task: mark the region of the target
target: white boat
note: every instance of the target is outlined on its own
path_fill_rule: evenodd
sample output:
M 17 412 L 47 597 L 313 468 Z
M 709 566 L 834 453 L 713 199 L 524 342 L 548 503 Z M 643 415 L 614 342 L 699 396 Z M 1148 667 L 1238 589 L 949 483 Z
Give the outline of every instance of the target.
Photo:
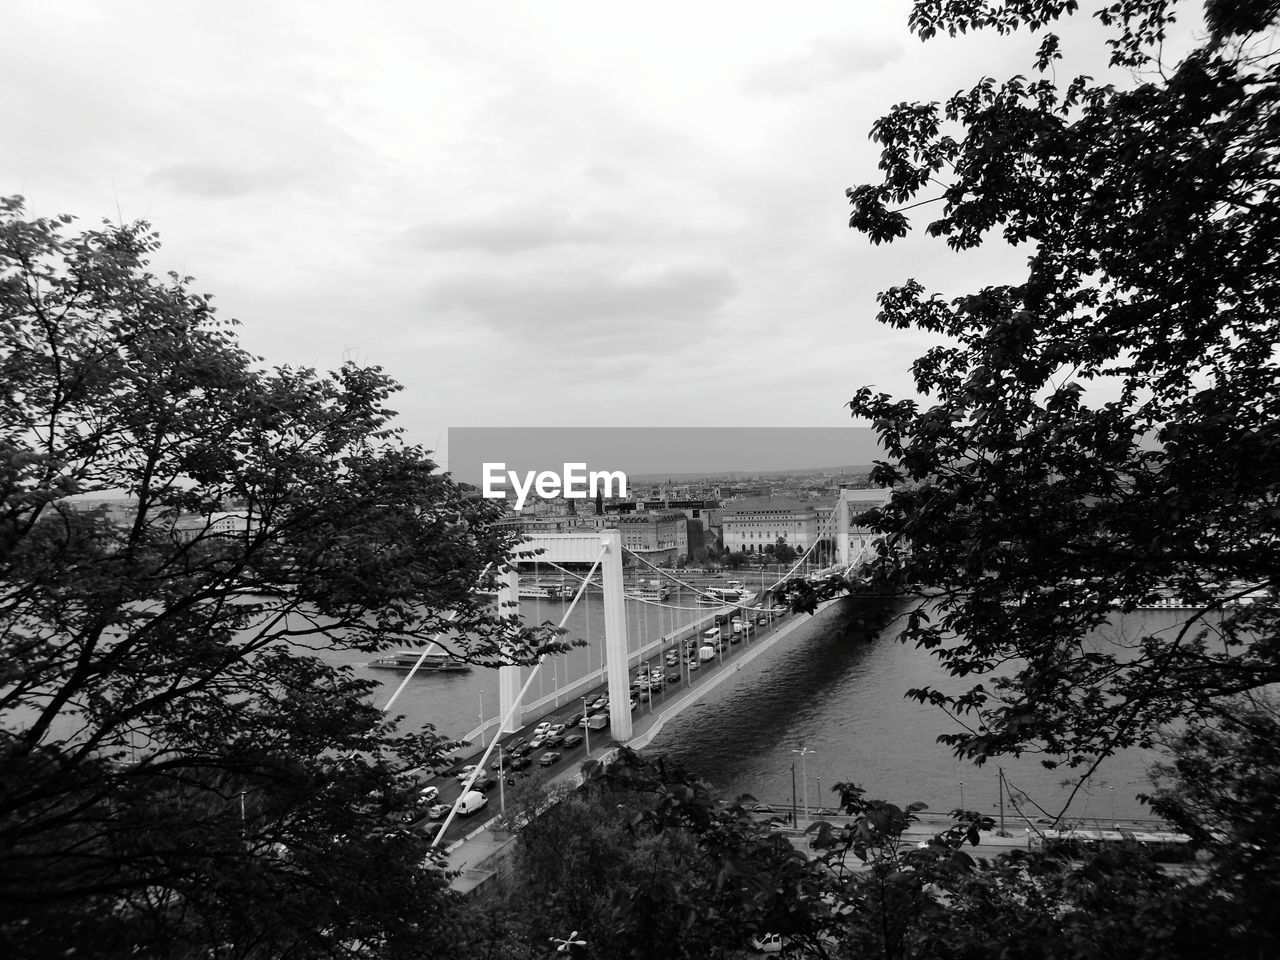
M 523 598 L 557 600 L 566 599 L 566 587 L 560 583 L 548 581 L 538 581 L 530 583 L 520 583 L 518 590 L 518 597 Z
M 530 583 L 520 582 L 517 591 L 518 597 L 522 599 L 557 600 L 569 599 L 573 594 L 573 590 L 561 583 L 546 581 L 539 581 Z M 479 590 L 480 594 L 496 598 L 500 595 L 498 590 Z
M 367 665 L 373 668 L 399 670 L 407 672 L 413 669 L 420 657 L 423 661 L 418 668 L 418 672 L 459 672 L 472 670 L 471 664 L 441 652 L 427 653 L 424 658 L 421 650 L 402 650 L 395 653 L 372 660 Z
M 636 585 L 633 596 L 642 600 L 664 601 L 670 597 L 670 589 L 664 581 L 657 579 L 651 580 L 640 580 Z
M 722 587 L 708 587 L 701 592 L 697 601 L 699 605 L 712 606 L 736 605 L 742 603 L 746 595 L 740 586 L 736 588 L 730 586 Z

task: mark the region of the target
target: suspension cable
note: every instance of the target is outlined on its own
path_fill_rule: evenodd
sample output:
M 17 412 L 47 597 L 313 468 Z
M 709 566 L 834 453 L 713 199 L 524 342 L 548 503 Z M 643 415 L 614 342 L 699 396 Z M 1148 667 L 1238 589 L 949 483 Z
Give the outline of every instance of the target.
M 539 672 L 548 655 L 544 652 L 534 665 L 529 675 L 506 714 L 502 719 L 495 735 L 477 762 L 474 769 L 462 788 L 448 815 L 438 831 L 430 846 L 434 849 L 438 845 L 456 815 L 458 807 L 462 799 L 471 789 L 474 782 L 484 769 L 489 757 L 500 738 L 501 731 L 505 729 L 515 713 L 521 706 L 534 678 Z M 585 579 L 578 590 L 556 629 L 562 629 L 586 588 L 587 582 Z M 609 550 L 603 547 L 588 573 L 588 580 Z M 483 741 L 483 727 L 480 737 Z
M 442 630 L 435 635 L 429 644 L 425 647 L 417 660 L 382 709 L 385 714 L 392 706 L 434 648 L 439 645 L 438 641 L 448 631 Z M 492 561 L 483 568 L 478 580 L 482 582 L 492 567 Z M 455 609 L 449 615 L 446 622 L 451 623 L 457 618 L 459 610 Z

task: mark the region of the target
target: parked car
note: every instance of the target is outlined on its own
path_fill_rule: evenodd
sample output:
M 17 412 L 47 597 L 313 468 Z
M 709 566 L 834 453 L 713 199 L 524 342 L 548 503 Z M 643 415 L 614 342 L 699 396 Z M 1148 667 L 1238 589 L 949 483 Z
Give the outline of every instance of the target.
M 545 752 L 539 760 L 540 765 L 545 766 L 550 766 L 561 760 L 561 754 L 554 751 Z
M 774 954 L 781 953 L 784 945 L 784 940 L 780 934 L 774 934 L 766 933 L 751 939 L 751 945 L 754 951 L 764 954 Z
M 435 800 L 438 796 L 440 790 L 435 786 L 429 785 L 421 788 L 419 796 L 419 801 L 425 803 L 429 803 Z
M 583 742 L 583 736 L 575 733 L 565 736 L 562 745 L 564 749 L 572 749 L 574 748 Z

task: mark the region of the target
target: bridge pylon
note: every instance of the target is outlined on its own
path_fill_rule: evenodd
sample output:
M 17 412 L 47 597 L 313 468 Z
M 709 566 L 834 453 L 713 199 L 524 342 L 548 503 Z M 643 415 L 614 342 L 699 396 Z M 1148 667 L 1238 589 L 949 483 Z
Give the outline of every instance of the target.
M 610 733 L 616 741 L 625 742 L 632 737 L 628 659 L 628 646 L 623 577 L 623 554 L 620 532 L 615 529 L 594 531 L 533 534 L 516 547 L 519 552 L 540 551 L 528 557 L 516 557 L 512 563 L 516 565 L 547 561 L 555 563 L 594 564 L 598 558 L 604 591 L 605 667 L 610 707 Z M 499 686 L 502 718 L 511 714 L 510 729 L 503 729 L 503 733 L 515 732 L 522 724 L 521 709 L 514 710 L 521 686 L 521 666 L 500 667 Z M 499 585 L 499 601 L 515 605 L 504 609 L 519 610 L 518 571 L 513 569 L 504 574 Z

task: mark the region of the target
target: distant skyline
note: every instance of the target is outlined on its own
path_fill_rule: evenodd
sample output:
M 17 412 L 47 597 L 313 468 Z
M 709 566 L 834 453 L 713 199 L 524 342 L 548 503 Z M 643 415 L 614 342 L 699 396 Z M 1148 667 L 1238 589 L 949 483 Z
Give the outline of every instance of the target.
M 756 474 L 812 468 L 824 463 L 869 463 L 882 458 L 873 430 L 851 426 L 838 427 L 648 428 L 465 428 L 448 430 L 448 457 L 443 463 L 459 481 L 480 485 L 483 462 L 502 462 L 517 472 L 549 470 L 559 472 L 565 463 L 586 463 L 591 470 L 619 470 L 636 479 L 671 475 L 704 476 L 734 474 Z
M 73 214 L 82 226 L 147 218 L 162 236 L 153 268 L 193 276 L 226 319 L 237 318 L 243 345 L 269 363 L 332 369 L 349 360 L 383 367 L 405 387 L 393 402 L 408 440 L 437 449 L 447 428 L 475 426 L 837 426 L 849 422 L 845 403 L 862 384 L 905 397 L 913 391 L 908 367 L 936 338 L 878 325 L 876 294 L 911 277 L 948 297 L 1019 278 L 1028 249 L 992 245 L 960 254 L 919 230 L 938 210 L 930 203 L 912 212 L 917 231 L 901 242 L 877 247 L 848 229 L 846 188 L 879 178 L 872 124 L 897 102 L 943 100 L 982 77 L 1027 74 L 1039 36 L 980 34 L 921 42 L 907 32 L 908 2 L 825 0 L 785 7 L 759 2 L 650 3 L 635 8 L 587 2 L 427 4 L 396 0 L 365 6 L 323 0 L 202 4 L 131 0 L 7 4 L 0 112 L 8 136 L 0 162 L 0 193 L 25 195 L 31 215 Z M 1095 22 L 1080 16 L 1060 27 L 1067 58 L 1055 68 L 1131 84 L 1136 78 L 1109 70 Z M 1186 16 L 1177 29 L 1198 30 L 1197 17 Z

